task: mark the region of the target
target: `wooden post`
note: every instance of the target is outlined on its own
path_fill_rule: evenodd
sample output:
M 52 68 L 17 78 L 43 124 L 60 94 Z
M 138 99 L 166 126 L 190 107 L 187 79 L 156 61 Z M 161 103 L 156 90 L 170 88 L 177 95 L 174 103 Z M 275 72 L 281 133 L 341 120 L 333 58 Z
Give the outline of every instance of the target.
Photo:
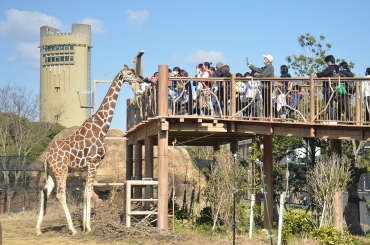
M 342 231 L 343 227 L 343 209 L 342 192 L 338 190 L 335 194 L 334 199 L 334 205 L 335 209 L 333 215 L 333 222 L 335 227 L 338 231 Z M 331 141 L 330 139 L 331 154 L 337 153 L 340 157 L 341 155 L 341 140 L 336 139 L 332 139 Z
M 142 143 L 140 142 L 136 142 L 135 145 L 135 155 L 134 164 L 135 162 L 134 171 L 134 175 L 136 180 L 142 180 L 142 159 Z M 136 190 L 134 190 L 134 197 L 138 198 L 142 198 L 142 189 L 140 188 L 136 188 Z
M 264 217 L 264 225 L 265 229 L 272 227 L 273 215 L 273 165 L 272 144 L 272 135 L 264 135 L 263 138 L 264 149 L 263 152 L 263 158 L 265 181 L 265 185 L 266 185 L 265 189 L 267 193 L 265 203 L 267 203 L 267 205 L 264 205 L 265 214 Z M 268 205 L 268 212 L 269 216 L 268 218 L 267 211 L 267 207 Z
M 165 122 L 160 121 L 158 127 L 158 192 L 158 218 L 157 225 L 159 229 L 164 230 L 168 230 L 168 132 L 166 127 L 162 127 L 161 124 Z M 168 116 L 168 103 L 167 99 L 168 87 L 168 65 L 160 65 L 159 68 L 158 95 L 158 117 L 164 117 Z
M 275 104 L 274 106 L 272 102 L 273 86 L 273 80 L 269 80 L 268 82 L 269 86 L 270 100 L 266 102 L 269 103 L 269 121 L 272 122 L 273 122 L 274 114 L 275 106 L 274 108 Z M 265 117 L 267 116 L 266 114 Z M 264 101 L 263 103 L 265 103 Z
M 133 145 L 129 145 L 128 142 L 128 140 L 126 140 L 126 180 L 131 180 L 131 176 L 133 176 Z
M 127 99 L 126 102 L 126 128 L 127 132 L 130 128 L 134 127 L 135 117 L 135 112 L 132 113 L 130 110 L 127 109 L 132 105 L 130 104 L 134 103 L 134 99 Z
M 154 163 L 153 156 L 154 158 L 153 151 L 153 137 L 146 134 L 145 147 L 145 178 L 149 178 L 153 179 L 154 176 L 153 171 L 153 161 Z M 145 197 L 146 199 L 153 198 L 153 190 L 151 186 L 146 186 L 145 193 Z M 145 203 L 148 204 L 150 203 Z
M 230 150 L 232 154 L 236 153 L 238 150 L 238 142 L 235 138 L 234 140 L 230 142 Z
M 362 83 L 360 82 L 356 82 L 356 125 L 362 125 L 363 120 L 362 117 Z
M 235 119 L 236 118 L 235 113 L 236 115 L 236 87 L 235 74 L 232 74 L 231 79 L 231 83 L 230 87 L 231 89 L 230 94 L 231 92 L 230 99 L 230 112 L 229 116 L 234 117 L 231 119 Z
M 310 74 L 310 122 L 311 124 L 315 123 L 315 119 L 314 121 L 315 115 L 315 93 L 314 78 L 314 73 Z

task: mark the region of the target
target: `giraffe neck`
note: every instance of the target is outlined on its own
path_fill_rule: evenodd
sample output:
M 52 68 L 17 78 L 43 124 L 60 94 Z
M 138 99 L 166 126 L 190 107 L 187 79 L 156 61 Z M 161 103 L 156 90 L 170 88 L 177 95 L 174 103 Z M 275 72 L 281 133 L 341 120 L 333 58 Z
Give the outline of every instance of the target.
M 106 95 L 99 108 L 95 113 L 88 121 L 99 126 L 101 128 L 101 132 L 105 136 L 109 129 L 113 116 L 118 97 L 122 86 L 122 82 L 119 79 L 118 74 L 113 81 Z

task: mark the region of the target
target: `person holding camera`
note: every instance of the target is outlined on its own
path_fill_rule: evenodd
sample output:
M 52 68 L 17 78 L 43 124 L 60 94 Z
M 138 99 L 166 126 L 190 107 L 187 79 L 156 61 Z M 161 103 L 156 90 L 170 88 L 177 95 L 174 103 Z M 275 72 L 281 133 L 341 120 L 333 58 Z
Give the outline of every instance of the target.
M 273 78 L 275 77 L 274 72 L 274 68 L 272 64 L 273 59 L 273 55 L 263 55 L 264 59 L 263 63 L 264 62 L 265 66 L 260 68 L 254 66 L 249 62 L 247 62 L 247 66 L 254 72 L 254 77 L 263 78 L 269 78 L 269 77 Z M 261 86 L 263 105 L 263 111 L 264 117 L 269 117 L 270 111 L 271 95 L 270 88 L 271 86 L 269 81 L 263 81 L 261 82 Z

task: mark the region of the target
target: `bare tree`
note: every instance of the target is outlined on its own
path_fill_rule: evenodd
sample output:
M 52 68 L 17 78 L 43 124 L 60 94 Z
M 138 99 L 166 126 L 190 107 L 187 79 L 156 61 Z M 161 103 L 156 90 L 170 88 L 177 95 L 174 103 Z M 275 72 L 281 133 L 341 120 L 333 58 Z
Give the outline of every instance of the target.
M 8 83 L 0 88 L 0 155 L 2 158 L 0 169 L 3 176 L 6 196 L 7 211 L 10 211 L 10 205 L 14 192 L 14 188 L 11 187 L 10 179 L 14 179 L 13 187 L 17 186 L 19 181 L 26 166 L 26 156 L 31 152 L 34 147 L 47 137 L 56 125 L 52 123 L 43 123 L 37 122 L 39 119 L 39 96 L 35 94 L 33 90 L 25 87 L 15 86 Z M 22 157 L 24 158 L 17 158 L 17 161 L 9 161 L 8 156 L 13 156 Z M 13 169 L 14 177 L 10 176 Z
M 247 191 L 245 179 L 246 172 L 244 167 L 240 163 L 239 159 L 234 159 L 229 150 L 221 148 L 219 152 L 215 153 L 216 162 L 212 165 L 209 178 L 205 192 L 205 195 L 209 204 L 210 204 L 213 223 L 213 229 L 221 223 L 226 224 L 231 224 L 233 213 L 233 193 L 234 163 L 236 168 L 236 174 L 235 178 L 236 182 L 235 188 L 236 200 L 238 204 Z M 224 227 L 232 227 L 227 225 Z
M 308 178 L 311 189 L 313 194 L 316 198 L 316 203 L 321 210 L 324 210 L 322 218 L 322 224 L 326 226 L 331 225 L 333 221 L 333 215 L 335 211 L 335 201 L 334 197 L 336 192 L 344 190 L 350 179 L 351 175 L 350 162 L 346 158 L 341 158 L 336 154 L 334 154 L 329 157 L 321 157 L 312 170 Z

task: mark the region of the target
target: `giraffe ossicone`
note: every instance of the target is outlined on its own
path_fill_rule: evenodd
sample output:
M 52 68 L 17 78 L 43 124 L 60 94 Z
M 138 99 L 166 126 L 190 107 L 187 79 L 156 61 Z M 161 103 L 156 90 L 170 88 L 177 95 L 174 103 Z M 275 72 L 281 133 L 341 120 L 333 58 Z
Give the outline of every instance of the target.
M 103 160 L 105 153 L 104 139 L 109 129 L 113 116 L 118 96 L 123 83 L 130 83 L 143 82 L 142 78 L 136 75 L 134 70 L 125 65 L 123 69 L 117 74 L 99 108 L 92 117 L 86 120 L 76 132 L 67 138 L 53 142 L 46 151 L 44 164 L 47 176 L 45 185 L 40 196 L 40 211 L 36 227 L 38 235 L 42 234 L 41 227 L 43 217 L 46 213 L 47 200 L 56 184 L 56 197 L 60 202 L 65 213 L 69 228 L 73 235 L 76 233 L 66 201 L 66 186 L 67 176 L 69 169 L 88 169 L 88 174 L 84 194 L 84 208 L 82 228 L 85 233 L 91 231 L 91 200 L 93 187 L 99 164 Z

